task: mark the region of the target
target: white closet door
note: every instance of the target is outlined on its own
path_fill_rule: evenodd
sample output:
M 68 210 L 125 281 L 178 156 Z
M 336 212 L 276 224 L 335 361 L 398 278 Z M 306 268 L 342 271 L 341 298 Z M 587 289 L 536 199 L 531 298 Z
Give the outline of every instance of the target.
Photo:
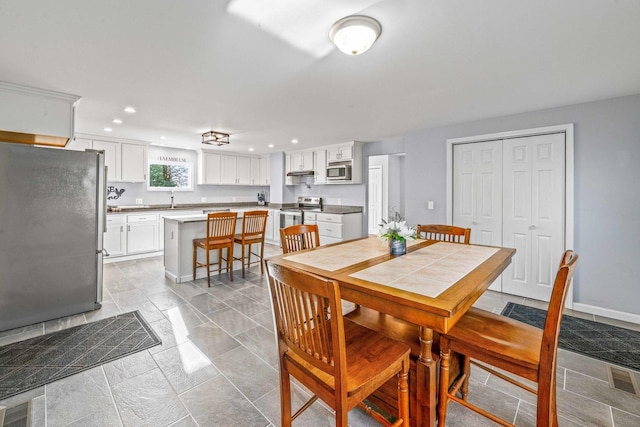
M 453 213 L 453 225 L 472 229 L 470 243 L 494 246 L 502 246 L 502 140 L 477 143 L 454 145 L 454 152 L 453 185 L 454 190 Z M 501 292 L 501 281 L 499 277 L 489 289 Z
M 564 199 L 565 177 L 565 137 L 563 133 L 510 139 L 504 141 L 503 154 L 503 246 L 516 248 L 516 252 L 511 264 L 503 275 L 502 292 L 547 301 L 549 300 L 558 264 L 564 248 Z
M 502 241 L 502 140 L 478 143 L 454 145 L 454 174 L 453 181 L 454 191 L 453 214 L 453 225 L 467 228 L 471 228 L 471 243 L 476 244 L 500 246 Z

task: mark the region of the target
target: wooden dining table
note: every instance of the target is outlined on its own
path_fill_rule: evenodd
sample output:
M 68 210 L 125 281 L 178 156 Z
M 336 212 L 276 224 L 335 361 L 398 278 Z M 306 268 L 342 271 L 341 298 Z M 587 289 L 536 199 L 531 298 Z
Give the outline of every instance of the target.
M 373 236 L 360 239 L 353 240 L 270 258 L 268 262 L 287 267 L 301 269 L 338 282 L 342 299 L 395 317 L 419 326 L 420 353 L 416 367 L 417 383 L 416 389 L 418 406 L 411 411 L 417 419 L 411 421 L 413 425 L 436 425 L 437 362 L 432 355 L 434 332 L 447 333 L 511 262 L 515 249 L 451 243 L 417 239 L 407 241 L 407 255 L 390 256 L 388 245 Z

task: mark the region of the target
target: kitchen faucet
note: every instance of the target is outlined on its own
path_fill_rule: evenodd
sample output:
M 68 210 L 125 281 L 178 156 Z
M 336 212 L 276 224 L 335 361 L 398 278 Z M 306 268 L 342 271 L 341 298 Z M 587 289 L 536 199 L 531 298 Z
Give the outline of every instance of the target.
M 171 200 L 170 209 L 175 209 L 176 205 L 175 207 L 174 198 L 174 190 L 171 190 Z

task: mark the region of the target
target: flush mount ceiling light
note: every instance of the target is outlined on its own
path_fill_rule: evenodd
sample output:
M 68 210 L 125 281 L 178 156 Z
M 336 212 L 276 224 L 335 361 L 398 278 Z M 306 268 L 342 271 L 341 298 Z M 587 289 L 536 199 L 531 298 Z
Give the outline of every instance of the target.
M 344 53 L 350 55 L 358 55 L 368 50 L 373 44 L 379 36 L 381 32 L 381 26 L 379 22 L 371 17 L 360 15 L 352 15 L 343 18 L 334 23 L 330 30 L 329 35 L 332 42 Z
M 202 134 L 202 144 L 215 145 L 220 146 L 229 144 L 229 136 L 231 135 L 222 132 L 214 131 L 209 131 Z

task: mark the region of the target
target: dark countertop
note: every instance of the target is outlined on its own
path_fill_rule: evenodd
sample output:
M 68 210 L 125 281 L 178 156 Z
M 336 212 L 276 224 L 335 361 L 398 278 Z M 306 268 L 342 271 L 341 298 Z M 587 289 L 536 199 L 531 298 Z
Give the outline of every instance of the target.
M 264 206 L 258 205 L 254 202 L 235 202 L 231 203 L 207 203 L 185 204 L 178 204 L 175 208 L 171 209 L 169 204 L 157 205 L 143 205 L 117 206 L 108 206 L 108 213 L 131 213 L 153 211 L 176 211 L 176 215 L 180 215 L 181 210 L 229 209 L 244 209 L 248 208 L 263 209 L 280 209 L 283 207 L 294 207 L 295 204 L 268 203 Z M 364 208 L 360 206 L 334 205 L 326 205 L 322 207 L 322 213 L 339 214 L 362 213 Z

